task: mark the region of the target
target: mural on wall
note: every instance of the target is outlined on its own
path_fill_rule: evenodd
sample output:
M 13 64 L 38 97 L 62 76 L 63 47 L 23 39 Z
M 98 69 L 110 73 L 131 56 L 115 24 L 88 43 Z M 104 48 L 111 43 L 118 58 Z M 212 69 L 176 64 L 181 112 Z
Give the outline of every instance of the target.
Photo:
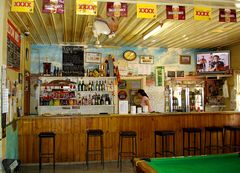
M 164 86 L 156 86 L 155 79 L 155 72 L 157 67 L 163 66 L 165 70 L 165 74 L 168 71 L 180 71 L 184 70 L 184 74 L 187 75 L 191 72 L 195 71 L 195 53 L 200 51 L 195 49 L 188 49 L 166 48 L 153 48 L 131 47 L 122 47 L 118 48 L 87 48 L 84 52 L 92 52 L 101 53 L 101 63 L 105 63 L 105 58 L 110 54 L 114 56 L 115 62 L 118 66 L 121 76 L 132 75 L 146 75 L 146 87 L 145 89 L 149 96 L 154 110 L 160 112 L 164 112 Z M 62 46 L 54 45 L 32 45 L 31 72 L 33 74 L 38 74 L 43 72 L 43 62 L 52 62 L 52 67 L 51 71 L 53 71 L 54 66 L 59 68 L 61 71 L 62 67 Z M 131 50 L 135 52 L 138 58 L 131 60 L 133 61 L 128 61 L 123 58 L 123 53 L 128 50 Z M 187 64 L 179 64 L 180 55 L 187 55 L 191 56 L 191 63 L 186 65 Z M 99 64 L 84 62 L 84 69 L 91 69 L 98 68 Z M 140 60 L 142 56 L 147 57 L 151 57 L 147 64 Z M 32 106 L 35 107 L 36 105 Z

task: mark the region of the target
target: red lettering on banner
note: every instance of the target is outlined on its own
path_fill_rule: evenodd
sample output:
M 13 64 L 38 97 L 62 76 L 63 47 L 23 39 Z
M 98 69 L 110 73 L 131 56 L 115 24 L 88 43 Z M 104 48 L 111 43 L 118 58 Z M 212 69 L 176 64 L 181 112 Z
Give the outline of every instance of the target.
M 201 16 L 209 16 L 209 12 L 206 12 L 196 11 L 196 15 Z
M 79 9 L 86 10 L 95 10 L 95 6 L 93 5 L 79 5 Z
M 14 6 L 21 7 L 31 7 L 31 2 L 16 2 L 15 1 Z
M 139 12 L 142 13 L 154 13 L 154 9 L 146 8 L 139 8 Z

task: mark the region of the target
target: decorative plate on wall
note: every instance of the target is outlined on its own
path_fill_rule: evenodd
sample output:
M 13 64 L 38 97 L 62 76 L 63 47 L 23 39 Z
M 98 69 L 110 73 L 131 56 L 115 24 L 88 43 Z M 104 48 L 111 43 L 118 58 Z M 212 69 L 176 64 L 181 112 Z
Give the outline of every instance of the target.
M 131 50 L 126 50 L 123 54 L 123 58 L 128 61 L 131 61 L 135 60 L 137 56 L 135 52 Z

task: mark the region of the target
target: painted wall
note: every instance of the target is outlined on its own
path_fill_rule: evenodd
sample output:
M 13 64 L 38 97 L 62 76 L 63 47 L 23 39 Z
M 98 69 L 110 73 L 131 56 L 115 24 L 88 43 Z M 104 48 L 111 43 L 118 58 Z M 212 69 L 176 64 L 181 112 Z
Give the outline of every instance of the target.
M 130 72 L 135 76 L 142 75 L 147 75 L 147 83 L 145 89 L 149 96 L 152 104 L 155 111 L 164 112 L 164 87 L 155 86 L 155 70 L 157 66 L 164 66 L 166 71 L 184 71 L 186 76 L 189 72 L 195 71 L 195 53 L 202 50 L 190 49 L 162 48 L 153 48 L 131 47 L 122 47 L 120 48 L 87 48 L 84 52 L 97 52 L 102 53 L 102 62 L 104 62 L 106 57 L 110 54 L 114 55 L 115 59 L 115 63 L 118 64 L 119 69 L 121 75 L 125 75 Z M 58 67 L 62 70 L 62 46 L 56 45 L 32 45 L 31 62 L 31 74 L 38 74 L 43 72 L 43 62 L 47 61 L 52 63 L 52 72 L 54 66 Z M 123 52 L 127 50 L 131 50 L 135 51 L 138 56 L 134 61 L 126 61 L 123 57 Z M 139 55 L 149 55 L 154 56 L 154 64 L 140 64 Z M 185 65 L 179 64 L 179 55 L 191 55 L 191 64 Z M 37 106 L 36 95 L 33 91 L 31 99 L 31 113 L 36 114 L 35 106 Z M 85 68 L 94 68 L 98 66 L 90 64 L 85 64 Z M 35 78 L 35 84 L 37 81 Z M 34 82 L 31 83 L 34 85 Z

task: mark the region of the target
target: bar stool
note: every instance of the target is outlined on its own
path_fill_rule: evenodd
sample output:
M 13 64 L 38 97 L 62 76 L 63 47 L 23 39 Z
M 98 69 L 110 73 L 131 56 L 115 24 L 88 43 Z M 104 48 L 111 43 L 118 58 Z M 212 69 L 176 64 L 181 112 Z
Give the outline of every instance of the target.
M 240 148 L 240 144 L 237 144 L 237 132 L 240 132 L 240 126 L 224 126 L 224 149 L 227 148 L 231 149 L 230 150 L 231 153 L 232 151 L 235 152 Z M 227 144 L 225 143 L 228 137 L 228 132 L 230 133 L 229 138 L 229 144 Z M 233 136 L 233 144 L 232 141 L 232 134 Z
M 155 156 L 156 158 L 158 153 L 159 154 L 163 156 L 165 156 L 165 152 L 167 157 L 169 152 L 170 153 L 174 156 L 175 156 L 175 131 L 154 131 L 155 147 Z M 161 153 L 159 152 L 157 152 L 157 136 L 161 137 L 162 139 L 162 149 Z M 169 139 L 172 135 L 172 139 L 173 143 L 171 144 L 173 144 L 172 151 L 168 150 L 168 137 Z M 165 148 L 166 145 L 166 150 Z
M 119 162 L 120 164 L 120 171 L 122 171 L 122 160 L 123 154 L 128 154 L 130 155 L 125 155 L 125 157 L 127 157 L 131 156 L 133 160 L 137 153 L 137 143 L 136 139 L 137 133 L 134 131 L 121 131 L 120 133 L 119 131 L 119 136 L 118 153 L 118 168 L 119 166 Z M 123 152 L 123 141 L 124 137 L 126 139 L 131 139 L 132 149 L 132 150 L 127 152 Z
M 190 152 L 194 151 L 194 155 L 196 155 L 196 151 L 200 151 L 199 152 L 201 156 L 201 132 L 202 132 L 201 128 L 183 128 L 183 155 L 185 155 L 185 151 L 188 151 L 188 155 L 190 155 Z M 191 147 L 191 134 L 195 135 L 194 136 L 193 139 L 193 143 L 194 145 L 195 146 Z M 188 144 L 186 148 L 185 146 L 185 134 L 187 134 L 187 142 Z M 196 138 L 197 138 L 197 134 L 199 134 L 199 141 L 198 146 L 200 147 L 197 147 Z
M 223 149 L 223 143 L 224 139 L 223 132 L 223 128 L 221 127 L 216 127 L 212 126 L 214 127 L 205 127 L 205 138 L 204 153 L 205 154 L 206 149 L 208 149 L 210 154 L 211 154 L 212 150 L 217 150 L 217 153 L 219 153 L 219 149 Z M 217 141 L 217 144 L 215 145 L 212 144 L 212 136 L 215 132 L 217 139 L 216 143 Z M 222 145 L 219 145 L 219 143 L 221 140 L 219 142 L 219 134 L 222 135 Z M 207 133 L 209 133 L 209 143 L 207 146 Z
M 41 171 L 42 163 L 42 158 L 51 158 L 52 156 L 53 160 L 53 166 L 55 170 L 55 138 L 56 134 L 53 132 L 42 132 L 38 134 L 39 138 L 39 168 Z M 49 153 L 43 153 L 42 150 L 42 141 L 44 138 L 48 139 L 52 139 L 53 141 L 53 147 L 52 145 L 53 149 L 52 147 L 53 152 L 51 153 L 47 152 Z
M 86 164 L 88 169 L 89 155 L 89 153 L 92 152 L 95 154 L 96 152 L 100 152 L 101 154 L 101 163 L 103 167 L 104 170 L 104 152 L 103 137 L 103 131 L 99 129 L 94 129 L 96 130 L 87 130 L 87 138 L 86 153 Z M 90 137 L 99 137 L 100 141 L 100 149 L 96 149 L 90 150 L 89 147 L 89 141 Z

